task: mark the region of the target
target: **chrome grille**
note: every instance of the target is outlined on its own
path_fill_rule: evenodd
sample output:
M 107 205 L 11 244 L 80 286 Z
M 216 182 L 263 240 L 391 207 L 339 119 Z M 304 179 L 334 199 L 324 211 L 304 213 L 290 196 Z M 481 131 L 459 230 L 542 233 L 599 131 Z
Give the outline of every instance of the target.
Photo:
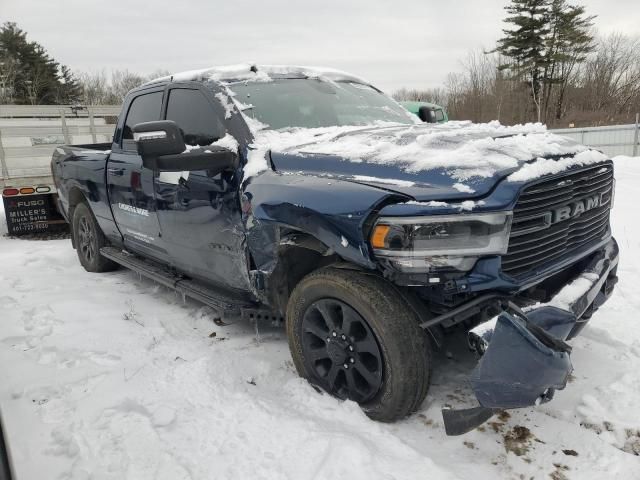
M 524 188 L 519 197 L 514 208 L 513 219 L 507 254 L 502 257 L 502 271 L 516 277 L 538 267 L 553 261 L 598 241 L 608 234 L 609 226 L 609 214 L 614 180 L 612 163 L 593 167 L 530 185 Z M 569 219 L 552 222 L 554 210 L 595 196 L 600 199 L 597 206 Z

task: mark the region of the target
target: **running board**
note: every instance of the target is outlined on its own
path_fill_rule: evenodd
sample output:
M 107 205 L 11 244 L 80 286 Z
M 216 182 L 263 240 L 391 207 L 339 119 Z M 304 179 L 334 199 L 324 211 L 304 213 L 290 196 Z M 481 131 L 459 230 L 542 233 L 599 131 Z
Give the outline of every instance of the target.
M 257 304 L 229 297 L 220 292 L 194 280 L 184 278 L 169 271 L 161 265 L 151 261 L 143 259 L 135 255 L 113 247 L 104 247 L 100 249 L 101 255 L 124 267 L 134 271 L 145 277 L 174 290 L 179 293 L 203 303 L 217 310 L 223 318 L 230 318 L 243 316 L 244 311 L 256 309 Z

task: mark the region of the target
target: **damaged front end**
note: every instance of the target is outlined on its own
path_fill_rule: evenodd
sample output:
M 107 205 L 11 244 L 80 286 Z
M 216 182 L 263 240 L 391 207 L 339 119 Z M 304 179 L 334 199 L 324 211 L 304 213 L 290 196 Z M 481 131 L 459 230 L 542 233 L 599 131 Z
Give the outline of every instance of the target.
M 471 386 L 480 405 L 474 408 L 457 410 L 447 409 L 442 411 L 446 434 L 451 435 L 460 435 L 472 430 L 487 420 L 498 410 L 528 407 L 552 400 L 555 391 L 564 388 L 573 369 L 570 358 L 571 348 L 565 341 L 575 336 L 584 326 L 593 313 L 610 295 L 617 280 L 618 246 L 613 238 L 602 250 L 595 254 L 585 269 L 563 288 L 547 303 L 534 305 L 523 310 L 510 301 L 503 302 L 501 313 L 489 321 L 479 325 L 469 332 L 469 345 L 482 356 L 470 377 Z

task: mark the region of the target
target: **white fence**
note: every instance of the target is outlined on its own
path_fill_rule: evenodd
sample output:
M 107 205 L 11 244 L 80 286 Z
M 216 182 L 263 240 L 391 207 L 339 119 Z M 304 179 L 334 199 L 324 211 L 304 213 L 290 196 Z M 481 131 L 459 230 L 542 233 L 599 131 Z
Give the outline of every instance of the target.
M 55 147 L 62 144 L 81 144 L 111 142 L 121 106 L 74 106 L 54 105 L 48 106 L 0 105 L 0 186 L 10 185 L 15 187 L 35 183 L 50 183 L 50 160 Z
M 637 121 L 636 124 L 610 126 L 558 129 L 551 130 L 552 132 L 569 137 L 583 144 L 597 149 L 612 157 L 618 155 L 636 156 L 640 155 L 640 125 Z

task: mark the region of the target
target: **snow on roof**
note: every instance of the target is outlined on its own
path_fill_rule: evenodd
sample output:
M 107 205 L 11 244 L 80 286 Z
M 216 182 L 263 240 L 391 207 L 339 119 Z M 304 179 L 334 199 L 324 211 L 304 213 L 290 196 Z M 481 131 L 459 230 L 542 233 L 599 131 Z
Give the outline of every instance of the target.
M 271 81 L 275 77 L 298 77 L 323 78 L 334 81 L 345 80 L 368 84 L 365 80 L 345 72 L 332 68 L 313 66 L 271 65 L 246 64 L 241 64 L 209 67 L 204 69 L 181 72 L 155 79 L 147 83 L 155 83 L 161 81 L 182 81 L 213 80 L 225 83 L 230 83 L 236 81 L 249 81 L 266 82 Z

